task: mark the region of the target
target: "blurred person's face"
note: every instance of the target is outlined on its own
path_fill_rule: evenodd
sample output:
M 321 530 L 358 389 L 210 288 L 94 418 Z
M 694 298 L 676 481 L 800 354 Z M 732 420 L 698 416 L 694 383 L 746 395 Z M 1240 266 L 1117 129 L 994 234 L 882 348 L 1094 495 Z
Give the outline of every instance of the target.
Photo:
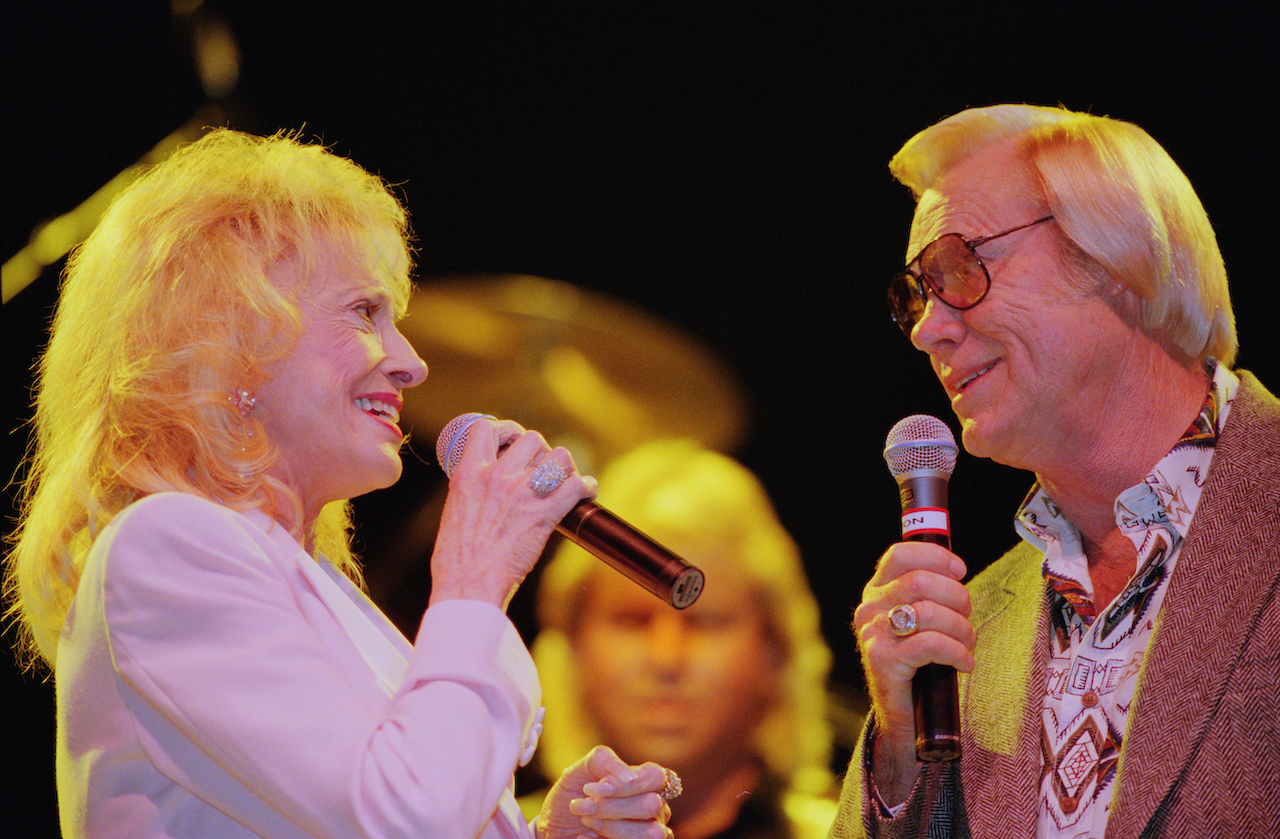
M 393 484 L 401 474 L 400 446 L 404 437 L 398 425 L 402 389 L 420 384 L 428 370 L 395 325 L 393 306 L 384 280 L 355 265 L 334 249 L 326 249 L 317 260 L 319 269 L 307 287 L 301 303 L 302 335 L 293 353 L 270 369 L 271 380 L 257 390 L 256 409 L 282 456 L 276 474 L 300 494 L 309 517 L 327 502 L 351 498 Z
M 753 758 L 752 733 L 770 706 L 777 691 L 781 664 L 746 574 L 729 559 L 699 557 L 695 562 L 706 574 L 706 588 L 695 604 L 682 611 L 673 608 L 625 577 L 602 567 L 592 574 L 574 643 L 587 713 L 594 719 L 605 743 L 630 762 L 656 761 L 682 772 L 730 770 Z

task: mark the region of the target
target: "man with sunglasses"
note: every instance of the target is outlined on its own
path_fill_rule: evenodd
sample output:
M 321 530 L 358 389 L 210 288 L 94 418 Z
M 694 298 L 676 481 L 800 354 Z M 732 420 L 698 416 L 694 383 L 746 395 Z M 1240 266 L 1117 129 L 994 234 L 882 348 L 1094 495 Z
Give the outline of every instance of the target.
M 968 452 L 1035 473 L 1035 480 L 1014 521 L 1022 542 L 964 586 L 964 561 L 939 545 L 918 542 L 894 544 L 881 558 L 854 617 L 873 707 L 848 773 L 833 836 L 1172 837 L 1280 835 L 1280 655 L 1280 403 L 1248 372 L 1231 369 L 1237 342 L 1223 264 L 1208 218 L 1185 176 L 1156 142 L 1131 123 L 1052 108 L 1001 106 L 965 111 L 919 133 L 889 164 L 918 200 L 905 267 L 890 283 L 890 312 L 912 344 L 927 354 L 960 422 Z M 918 668 L 932 662 L 960 670 L 961 756 L 956 762 L 919 763 L 915 755 L 911 681 Z

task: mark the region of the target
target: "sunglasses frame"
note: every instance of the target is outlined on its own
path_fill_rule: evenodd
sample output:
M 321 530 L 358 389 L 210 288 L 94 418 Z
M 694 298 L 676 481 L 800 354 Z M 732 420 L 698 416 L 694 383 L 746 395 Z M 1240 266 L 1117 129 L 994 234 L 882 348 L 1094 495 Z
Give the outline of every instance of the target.
M 985 299 L 991 284 L 990 274 L 976 250 L 978 246 L 1013 233 L 1055 219 L 1051 215 L 993 234 L 970 240 L 957 233 L 945 233 L 923 247 L 913 259 L 909 261 L 903 270 L 894 275 L 889 284 L 888 294 L 891 317 L 909 339 L 919 316 L 903 312 L 900 317 L 897 301 L 904 295 L 895 294 L 895 289 L 906 282 L 908 290 L 913 287 L 921 301 L 927 300 L 926 285 L 939 300 L 954 309 L 961 311 L 973 308 Z M 932 278 L 917 272 L 922 258 L 939 242 L 949 237 L 958 238 L 965 246 L 985 278 L 985 287 L 973 302 L 966 304 L 952 303 L 935 284 Z

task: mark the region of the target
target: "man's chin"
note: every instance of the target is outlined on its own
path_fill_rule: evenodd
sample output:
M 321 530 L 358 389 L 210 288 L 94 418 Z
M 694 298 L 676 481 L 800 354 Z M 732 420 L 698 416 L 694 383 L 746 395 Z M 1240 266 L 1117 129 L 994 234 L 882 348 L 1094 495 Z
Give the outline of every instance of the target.
M 976 419 L 959 417 L 961 432 L 961 443 L 966 452 L 976 457 L 989 457 L 986 453 L 986 442 L 982 427 Z
M 1016 429 L 998 428 L 989 416 L 962 420 L 961 442 L 966 452 L 974 457 L 987 459 L 999 464 L 1013 468 L 1034 471 L 1033 467 L 1019 454 L 1025 449 L 1018 444 L 1018 439 L 1010 432 Z
M 689 731 L 664 730 L 660 732 L 647 732 L 634 737 L 628 752 L 644 756 L 642 760 L 655 762 L 667 766 L 680 765 L 688 762 L 692 749 Z

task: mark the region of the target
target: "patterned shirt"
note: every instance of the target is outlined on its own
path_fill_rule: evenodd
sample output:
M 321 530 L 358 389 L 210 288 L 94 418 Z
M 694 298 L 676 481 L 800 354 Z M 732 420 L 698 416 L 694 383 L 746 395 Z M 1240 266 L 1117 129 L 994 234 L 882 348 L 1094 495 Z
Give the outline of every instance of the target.
M 1140 483 L 1120 493 L 1114 505 L 1117 527 L 1131 540 L 1137 551 L 1136 570 L 1125 588 L 1111 604 L 1096 604 L 1080 534 L 1036 483 L 1019 510 L 1015 526 L 1022 537 L 1045 553 L 1042 568 L 1051 600 L 1051 631 L 1047 682 L 1042 706 L 1040 799 L 1037 836 L 1064 839 L 1102 839 L 1114 791 L 1115 775 L 1139 672 L 1167 587 L 1201 493 L 1218 437 L 1240 380 L 1223 366 L 1210 362 L 1211 385 L 1200 413 L 1175 446 Z

